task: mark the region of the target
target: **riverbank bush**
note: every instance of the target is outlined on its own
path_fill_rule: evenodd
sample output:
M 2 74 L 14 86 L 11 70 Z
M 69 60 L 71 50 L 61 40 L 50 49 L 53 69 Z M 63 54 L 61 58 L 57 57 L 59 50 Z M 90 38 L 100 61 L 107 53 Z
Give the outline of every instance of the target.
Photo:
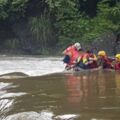
M 21 53 L 36 54 L 49 54 L 52 50 L 54 53 L 54 50 L 61 51 L 70 44 L 78 41 L 83 44 L 89 44 L 97 40 L 101 40 L 105 34 L 109 36 L 113 34 L 115 36 L 113 40 L 114 44 L 113 48 L 116 53 L 117 51 L 116 49 L 119 44 L 120 38 L 120 2 L 117 0 L 111 1 L 113 0 L 99 0 L 96 2 L 92 0 L 90 4 L 89 1 L 71 0 L 53 0 L 41 0 L 43 1 L 35 0 L 21 0 L 13 1 L 5 0 L 0 0 L 0 49 L 4 51 L 4 49 L 12 51 L 12 50 L 24 51 Z M 90 7 L 94 4 L 94 10 Z

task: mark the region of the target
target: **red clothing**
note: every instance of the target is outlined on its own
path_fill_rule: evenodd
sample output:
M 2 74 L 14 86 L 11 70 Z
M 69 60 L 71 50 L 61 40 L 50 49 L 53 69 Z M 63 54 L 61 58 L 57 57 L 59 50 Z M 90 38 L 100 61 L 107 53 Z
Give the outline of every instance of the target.
M 76 60 L 79 56 L 79 51 L 78 51 L 75 49 L 74 49 L 70 52 L 72 52 L 72 55 L 70 60 L 70 64 L 74 64 Z
M 120 70 L 120 62 L 119 62 L 115 64 L 114 67 L 115 70 Z
M 70 60 L 69 65 L 73 65 L 76 60 L 79 56 L 80 53 L 79 52 L 74 46 L 71 46 L 66 49 L 64 54 L 67 55 L 71 56 L 70 57 Z
M 97 68 L 98 67 L 97 63 L 97 59 L 95 55 L 91 53 L 84 53 L 82 59 L 84 65 L 85 63 L 86 65 L 87 70 L 88 69 Z M 86 64 L 86 63 L 87 63 L 88 64 Z
M 103 67 L 104 69 L 108 68 L 112 68 L 112 63 L 111 65 L 112 61 L 106 56 L 102 56 L 100 59 Z
M 90 69 L 93 68 L 97 68 L 98 67 L 97 63 L 97 59 L 95 55 L 95 54 L 90 53 L 89 56 L 89 58 L 93 58 L 92 62 L 90 63 L 88 64 L 90 65 L 88 65 Z
M 68 55 L 68 53 L 75 47 L 73 46 L 69 46 L 65 51 L 65 53 L 63 54 Z
M 92 63 L 91 63 L 88 65 L 90 69 L 94 68 L 98 68 L 97 61 L 94 61 L 93 59 Z

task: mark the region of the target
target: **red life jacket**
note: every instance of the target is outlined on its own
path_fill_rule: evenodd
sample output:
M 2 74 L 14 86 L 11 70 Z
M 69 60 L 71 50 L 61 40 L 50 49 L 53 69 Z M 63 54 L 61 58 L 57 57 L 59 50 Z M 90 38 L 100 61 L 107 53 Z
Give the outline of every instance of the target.
M 82 58 L 83 63 L 85 62 L 83 61 L 88 61 L 89 55 L 88 53 L 83 53 Z
M 65 54 L 66 55 L 70 55 L 70 60 L 69 65 L 73 65 L 76 60 L 79 56 L 80 53 L 79 52 L 74 46 L 71 46 L 67 48 Z
M 120 61 L 118 64 L 117 62 L 114 66 L 115 71 L 116 70 L 120 70 Z
M 93 62 L 89 64 L 89 68 L 97 68 L 98 66 L 97 62 L 97 58 L 95 54 L 90 54 L 90 57 L 96 59 L 91 61 Z
M 101 58 L 103 62 L 103 68 L 112 68 L 111 61 L 107 56 L 105 56 Z
M 98 67 L 97 62 L 96 60 L 89 60 L 89 58 L 95 58 L 94 54 L 88 53 L 84 53 L 83 57 L 83 61 L 85 58 L 88 62 L 88 69 L 95 68 L 97 68 Z M 91 62 L 90 63 L 90 61 L 91 61 Z
M 66 55 L 75 47 L 73 46 L 69 46 L 65 51 L 65 55 Z

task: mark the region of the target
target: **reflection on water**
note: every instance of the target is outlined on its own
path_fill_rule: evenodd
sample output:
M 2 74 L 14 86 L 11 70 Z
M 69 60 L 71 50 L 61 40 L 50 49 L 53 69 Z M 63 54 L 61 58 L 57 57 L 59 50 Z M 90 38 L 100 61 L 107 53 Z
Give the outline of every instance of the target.
M 117 71 L 115 76 L 116 88 L 116 95 L 120 97 L 120 73 L 118 72 Z
M 87 76 L 83 74 L 84 75 L 76 76 L 72 74 L 66 74 L 67 81 L 66 79 L 65 83 L 68 91 L 68 101 L 72 104 L 79 104 L 83 101 L 85 101 L 85 100 L 88 95 L 88 87 Z
M 119 115 L 120 109 L 120 73 L 112 71 L 104 70 L 98 70 L 94 71 L 90 71 L 71 73 L 62 73 L 54 74 L 38 77 L 25 78 L 19 79 L 0 80 L 0 108 L 1 112 L 0 113 L 1 119 L 8 120 L 112 120 L 116 119 L 119 120 L 120 118 L 120 113 Z

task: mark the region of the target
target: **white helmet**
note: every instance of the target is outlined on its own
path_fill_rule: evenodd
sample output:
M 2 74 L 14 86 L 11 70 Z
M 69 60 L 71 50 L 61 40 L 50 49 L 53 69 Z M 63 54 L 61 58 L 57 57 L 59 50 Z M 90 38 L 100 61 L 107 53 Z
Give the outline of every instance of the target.
M 82 49 L 81 48 L 81 47 L 80 43 L 76 42 L 74 45 L 74 47 L 78 50 Z

